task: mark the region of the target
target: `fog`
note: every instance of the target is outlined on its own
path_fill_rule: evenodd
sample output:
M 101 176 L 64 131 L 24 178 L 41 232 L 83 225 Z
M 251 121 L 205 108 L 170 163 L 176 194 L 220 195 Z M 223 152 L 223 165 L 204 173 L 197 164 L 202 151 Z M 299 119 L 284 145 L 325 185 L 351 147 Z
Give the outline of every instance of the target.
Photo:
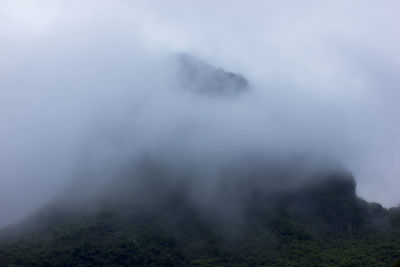
M 306 155 L 323 166 L 333 164 L 344 166 L 356 177 L 358 194 L 369 201 L 376 201 L 386 206 L 394 206 L 400 203 L 398 191 L 400 168 L 399 79 L 396 73 L 400 66 L 400 39 L 396 33 L 400 21 L 396 13 L 400 5 L 397 1 L 303 1 L 296 3 L 289 1 L 164 1 L 26 1 L 4 0 L 0 5 L 0 226 L 19 220 L 59 194 L 74 181 L 87 178 L 100 183 L 113 178 L 114 170 L 147 156 L 167 160 L 178 167 L 193 164 L 209 167 L 211 172 L 226 163 L 248 155 L 263 155 L 269 158 L 284 159 Z M 182 80 L 179 58 L 181 54 L 189 55 L 209 66 L 244 77 L 249 85 L 245 92 L 233 96 L 204 94 L 193 91 Z

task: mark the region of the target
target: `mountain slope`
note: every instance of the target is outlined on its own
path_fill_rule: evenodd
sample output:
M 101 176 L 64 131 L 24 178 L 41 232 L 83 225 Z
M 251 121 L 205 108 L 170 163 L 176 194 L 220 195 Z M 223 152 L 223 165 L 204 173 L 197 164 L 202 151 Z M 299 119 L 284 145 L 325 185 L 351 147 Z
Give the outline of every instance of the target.
M 376 204 L 366 202 L 356 196 L 354 179 L 348 174 L 341 172 L 316 174 L 301 185 L 290 189 L 270 192 L 257 180 L 223 181 L 215 199 L 201 204 L 189 196 L 190 191 L 184 181 L 163 184 L 160 174 L 156 175 L 153 170 L 140 186 L 140 190 L 131 189 L 131 179 L 122 179 L 93 200 L 80 205 L 68 198 L 61 198 L 34 214 L 20 224 L 3 229 L 1 233 L 0 266 L 143 266 L 175 266 L 179 265 L 202 266 L 262 266 L 388 266 L 400 257 L 400 215 L 396 209 L 387 210 Z

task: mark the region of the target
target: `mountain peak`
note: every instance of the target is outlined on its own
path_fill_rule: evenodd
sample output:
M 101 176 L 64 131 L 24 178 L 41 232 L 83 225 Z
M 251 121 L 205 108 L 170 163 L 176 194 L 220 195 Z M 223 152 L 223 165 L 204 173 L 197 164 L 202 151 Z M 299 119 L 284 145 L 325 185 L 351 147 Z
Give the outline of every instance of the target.
M 196 57 L 188 54 L 178 54 L 176 58 L 178 74 L 179 79 L 183 87 L 188 90 L 202 95 L 215 96 L 237 96 L 249 90 L 249 83 L 247 79 L 240 74 L 226 71 L 224 69 L 215 67 Z

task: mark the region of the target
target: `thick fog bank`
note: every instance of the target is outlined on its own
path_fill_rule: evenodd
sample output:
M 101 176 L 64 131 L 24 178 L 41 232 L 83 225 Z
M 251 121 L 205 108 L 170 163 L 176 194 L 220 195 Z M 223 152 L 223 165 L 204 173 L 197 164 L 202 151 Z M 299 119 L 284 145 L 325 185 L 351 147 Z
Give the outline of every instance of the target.
M 399 67 L 399 39 L 395 33 L 398 22 L 396 11 L 398 2 L 355 1 L 351 4 L 341 1 L 322 3 L 311 1 L 296 4 L 288 1 L 232 1 L 192 3 L 173 1 L 167 4 L 156 1 L 86 1 L 33 2 L 27 1 L 3 1 L 0 5 L 0 171 L 0 226 L 17 220 L 46 202 L 76 181 L 102 186 L 108 183 L 122 167 L 127 168 L 145 156 L 164 161 L 176 169 L 200 166 L 207 169 L 208 178 L 228 162 L 242 163 L 238 159 L 257 157 L 270 158 L 282 162 L 305 161 L 321 167 L 342 166 L 355 175 L 361 197 L 388 205 L 398 205 L 399 145 L 399 80 L 395 72 Z M 203 184 L 204 174 L 198 181 Z

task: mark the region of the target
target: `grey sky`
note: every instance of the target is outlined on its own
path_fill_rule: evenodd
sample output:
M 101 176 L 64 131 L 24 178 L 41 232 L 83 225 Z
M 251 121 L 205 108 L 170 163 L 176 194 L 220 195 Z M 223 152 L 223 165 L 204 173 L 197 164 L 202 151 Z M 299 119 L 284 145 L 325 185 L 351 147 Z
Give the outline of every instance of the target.
M 208 154 L 222 157 L 227 154 L 259 149 L 285 153 L 308 150 L 338 159 L 356 176 L 359 194 L 370 201 L 377 201 L 387 206 L 399 205 L 400 145 L 399 101 L 400 37 L 396 33 L 400 20 L 397 15 L 400 5 L 398 1 L 217 1 L 32 1 L 4 0 L 0 5 L 0 226 L 15 220 L 54 197 L 74 175 L 84 150 L 93 149 L 97 164 L 132 156 L 143 151 L 156 151 L 173 147 L 180 153 L 198 158 Z M 191 53 L 213 65 L 242 74 L 249 79 L 253 87 L 252 93 L 238 101 L 228 102 L 201 99 L 179 93 L 168 58 L 172 53 Z

